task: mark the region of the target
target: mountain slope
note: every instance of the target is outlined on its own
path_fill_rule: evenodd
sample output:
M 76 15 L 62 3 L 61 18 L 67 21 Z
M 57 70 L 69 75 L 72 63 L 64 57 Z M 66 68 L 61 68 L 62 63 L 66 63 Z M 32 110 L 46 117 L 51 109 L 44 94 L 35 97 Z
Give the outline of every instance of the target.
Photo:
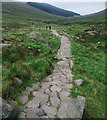
M 77 14 L 77 13 L 66 10 L 59 8 L 49 4 L 45 3 L 29 2 L 27 4 L 36 8 L 38 8 L 46 12 L 56 15 L 68 17 L 79 16 L 81 15 L 79 14 Z
M 51 14 L 48 13 L 41 10 L 37 8 L 35 8 L 31 6 L 26 3 L 18 2 L 4 2 L 2 3 L 3 9 L 2 11 L 3 15 L 3 24 L 4 22 L 7 23 L 11 22 L 14 23 L 20 23 L 18 22 L 22 23 L 23 21 L 23 24 L 31 23 L 32 22 L 37 21 L 41 22 L 39 21 L 51 20 L 55 21 L 57 20 L 66 19 L 66 18 Z

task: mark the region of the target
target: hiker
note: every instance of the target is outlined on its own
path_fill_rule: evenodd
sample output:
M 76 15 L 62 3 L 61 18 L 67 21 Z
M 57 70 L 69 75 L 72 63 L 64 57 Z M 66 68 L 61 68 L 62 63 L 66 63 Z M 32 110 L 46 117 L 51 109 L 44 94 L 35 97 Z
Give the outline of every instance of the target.
M 51 30 L 51 26 L 49 26 L 49 30 Z
M 33 22 L 32 24 L 32 28 L 34 28 L 35 27 Z

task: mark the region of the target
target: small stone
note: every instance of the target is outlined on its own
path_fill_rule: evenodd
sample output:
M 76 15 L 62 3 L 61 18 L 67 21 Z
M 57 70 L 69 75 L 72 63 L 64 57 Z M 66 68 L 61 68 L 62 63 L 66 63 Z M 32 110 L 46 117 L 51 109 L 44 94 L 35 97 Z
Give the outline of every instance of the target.
M 83 80 L 81 79 L 77 79 L 79 80 L 75 80 L 75 84 L 79 85 L 78 86 L 82 84 Z
M 75 90 L 76 94 L 78 91 L 78 89 L 76 87 Z
M 34 84 L 32 86 L 33 90 L 37 90 L 40 89 L 40 84 L 36 83 L 32 83 Z
M 30 87 L 26 87 L 26 90 L 30 92 L 34 90 Z
M 28 96 L 20 96 L 19 99 L 22 104 L 28 103 L 27 102 L 28 100 Z
M 17 77 L 14 78 L 14 79 L 20 87 L 21 86 L 23 85 L 23 82 Z
M 55 107 L 57 107 L 60 103 L 60 101 L 58 97 L 56 96 L 54 97 L 50 97 L 50 101 L 52 106 Z
M 62 89 L 57 86 L 55 85 L 51 87 L 51 89 L 54 93 L 54 91 L 60 92 L 61 90 Z
M 21 112 L 19 118 L 25 118 L 26 114 L 23 112 Z
M 30 91 L 25 90 L 24 92 L 23 90 L 21 94 L 25 96 L 25 95 L 29 95 L 30 93 Z

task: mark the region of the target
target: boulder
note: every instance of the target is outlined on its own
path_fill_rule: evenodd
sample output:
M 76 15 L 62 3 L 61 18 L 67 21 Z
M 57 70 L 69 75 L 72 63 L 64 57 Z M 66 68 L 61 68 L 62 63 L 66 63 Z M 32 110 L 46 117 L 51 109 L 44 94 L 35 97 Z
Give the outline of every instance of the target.
M 3 118 L 15 118 L 16 115 L 18 110 L 17 111 L 17 107 L 14 106 L 9 103 L 5 100 L 0 97 L 0 119 Z
M 62 101 L 60 107 L 58 111 L 58 117 L 61 118 L 70 118 L 71 120 L 71 118 L 80 120 L 80 118 L 81 120 L 83 115 L 85 104 L 85 98 L 81 96 L 78 96 L 77 99 L 75 99 L 69 98 L 69 97 L 63 100 Z
M 23 85 L 23 82 L 17 77 L 14 78 L 15 82 L 17 82 L 18 85 L 21 86 Z

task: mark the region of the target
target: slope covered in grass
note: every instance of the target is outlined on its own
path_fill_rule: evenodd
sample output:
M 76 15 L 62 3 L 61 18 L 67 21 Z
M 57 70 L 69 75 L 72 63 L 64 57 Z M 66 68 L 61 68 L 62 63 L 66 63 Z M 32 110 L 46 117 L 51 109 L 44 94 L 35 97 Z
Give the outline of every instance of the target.
M 2 10 L 3 14 L 3 25 L 6 24 L 10 24 L 10 22 L 12 26 L 16 25 L 16 24 L 20 25 L 18 24 L 24 25 L 28 25 L 32 23 L 36 23 L 50 20 L 52 21 L 56 21 L 65 19 L 66 18 L 50 14 L 39 9 L 35 8 L 31 6 L 26 3 L 20 2 L 22 3 L 18 2 L 3 2 L 2 4 L 3 12 Z
M 48 31 L 44 29 L 38 29 L 30 30 L 28 26 L 28 28 L 18 29 L 12 29 L 12 30 L 7 32 L 6 28 L 3 32 L 3 43 L 7 42 L 7 43 L 12 45 L 4 47 L 3 47 L 2 51 L 3 59 L 2 79 L 3 85 L 3 97 L 7 99 L 9 99 L 14 98 L 14 100 L 18 93 L 19 94 L 22 89 L 28 85 L 28 86 L 34 82 L 42 80 L 44 77 L 51 73 L 51 72 L 53 68 L 53 64 L 54 57 L 60 45 L 60 40 L 56 37 L 52 35 L 51 31 Z M 23 81 L 23 85 L 20 89 L 19 86 L 15 82 L 14 78 L 17 77 Z

